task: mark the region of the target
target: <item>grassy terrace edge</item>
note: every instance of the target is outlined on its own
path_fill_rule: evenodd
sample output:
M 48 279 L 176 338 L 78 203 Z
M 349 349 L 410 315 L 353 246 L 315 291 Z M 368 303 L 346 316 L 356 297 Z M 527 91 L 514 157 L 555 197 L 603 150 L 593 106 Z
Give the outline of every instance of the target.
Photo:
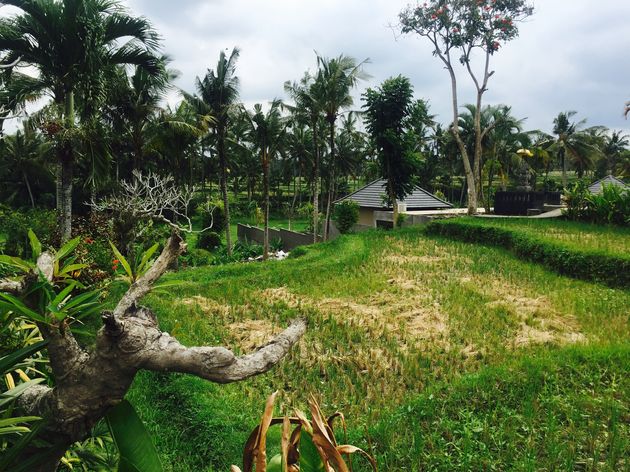
M 536 237 L 516 227 L 509 228 L 473 219 L 445 219 L 431 222 L 425 229 L 426 234 L 440 236 L 461 241 L 478 243 L 502 247 L 509 250 L 522 259 L 538 263 L 563 275 L 585 280 L 603 283 L 611 287 L 629 289 L 630 285 L 630 257 L 622 255 L 615 255 L 600 251 L 580 250 L 558 243 L 553 243 Z

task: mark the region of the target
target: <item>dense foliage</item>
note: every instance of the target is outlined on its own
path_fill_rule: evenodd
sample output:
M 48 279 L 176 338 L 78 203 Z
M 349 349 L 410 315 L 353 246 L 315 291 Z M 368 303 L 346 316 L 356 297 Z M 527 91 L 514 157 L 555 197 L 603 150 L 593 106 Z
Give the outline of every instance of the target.
M 336 204 L 333 213 L 333 220 L 340 233 L 345 234 L 351 231 L 354 226 L 358 223 L 359 217 L 359 207 L 357 203 L 351 200 L 346 200 Z
M 588 189 L 588 184 L 581 179 L 565 192 L 565 197 L 567 204 L 567 208 L 565 212 L 566 217 L 572 220 L 592 222 L 598 224 L 613 224 L 625 226 L 630 226 L 630 189 L 623 189 L 620 187 L 612 185 L 603 185 L 601 193 L 597 194 L 591 193 Z

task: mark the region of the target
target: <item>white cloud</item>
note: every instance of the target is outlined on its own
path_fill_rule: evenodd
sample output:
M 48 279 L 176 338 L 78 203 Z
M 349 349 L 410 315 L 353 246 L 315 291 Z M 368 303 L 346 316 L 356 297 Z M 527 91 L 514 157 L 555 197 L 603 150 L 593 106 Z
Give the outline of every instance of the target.
M 241 55 L 238 65 L 242 98 L 247 105 L 283 96 L 283 82 L 300 78 L 306 69 L 315 67 L 315 50 L 328 57 L 344 53 L 360 60 L 370 57 L 371 63 L 365 68 L 374 77 L 357 90 L 356 97 L 368 86 L 375 86 L 388 77 L 401 74 L 411 77 L 417 96 L 429 99 L 434 113 L 443 121 L 449 121 L 450 85 L 447 74 L 424 40 L 412 36 L 398 37 L 387 25 L 396 23 L 398 13 L 408 2 L 404 0 L 211 0 L 125 0 L 134 13 L 149 17 L 163 37 L 165 51 L 173 57 L 173 67 L 182 73 L 176 85 L 193 92 L 194 79 L 215 66 L 220 50 L 240 46 Z M 512 106 L 516 117 L 528 117 L 527 127 L 548 129 L 559 111 L 576 110 L 592 124 L 602 124 L 614 129 L 630 129 L 622 115 L 623 103 L 630 98 L 630 63 L 625 59 L 630 42 L 630 30 L 626 25 L 630 12 L 630 2 L 617 0 L 536 0 L 536 14 L 521 27 L 521 37 L 502 48 L 492 61 L 496 74 L 491 80 L 485 103 L 504 103 Z M 460 79 L 462 104 L 474 101 L 473 88 L 463 73 Z M 169 101 L 176 100 L 176 94 L 171 94 Z

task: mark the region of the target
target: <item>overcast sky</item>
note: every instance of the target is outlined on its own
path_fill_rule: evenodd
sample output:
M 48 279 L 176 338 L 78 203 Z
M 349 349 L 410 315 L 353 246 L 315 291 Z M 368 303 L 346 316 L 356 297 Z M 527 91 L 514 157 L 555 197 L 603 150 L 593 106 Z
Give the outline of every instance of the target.
M 176 85 L 188 91 L 194 91 L 194 79 L 215 66 L 221 49 L 242 48 L 237 70 L 241 80 L 241 97 L 248 106 L 283 97 L 283 82 L 300 78 L 305 70 L 315 68 L 315 50 L 329 58 L 343 53 L 361 60 L 369 58 L 371 62 L 365 68 L 373 78 L 359 85 L 356 97 L 369 86 L 376 86 L 386 78 L 400 74 L 410 77 L 417 96 L 430 100 L 432 112 L 443 122 L 449 120 L 450 83 L 446 72 L 432 55 L 429 44 L 421 38 L 400 35 L 388 26 L 397 22 L 398 14 L 409 2 L 400 0 L 123 0 L 134 13 L 148 17 L 163 37 L 164 51 L 173 58 L 172 67 L 182 72 Z M 521 26 L 520 37 L 504 47 L 494 56 L 492 66 L 496 72 L 489 85 L 485 104 L 511 104 L 515 116 L 527 119 L 526 128 L 550 130 L 553 118 L 561 111 L 575 110 L 592 125 L 604 125 L 614 129 L 630 130 L 630 122 L 623 119 L 623 103 L 630 99 L 630 29 L 627 24 L 630 13 L 630 0 L 536 0 L 534 16 Z M 461 70 L 461 104 L 473 102 L 474 94 L 467 77 Z M 179 100 L 173 92 L 168 101 Z

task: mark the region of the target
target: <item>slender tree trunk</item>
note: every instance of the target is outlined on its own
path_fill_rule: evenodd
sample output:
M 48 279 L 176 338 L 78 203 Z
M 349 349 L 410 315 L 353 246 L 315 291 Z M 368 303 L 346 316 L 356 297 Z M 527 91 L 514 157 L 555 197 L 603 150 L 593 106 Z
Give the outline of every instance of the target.
M 447 59 L 442 56 L 442 60 L 445 62 L 451 78 L 452 100 L 453 119 L 451 132 L 452 132 L 461 154 L 464 168 L 467 185 L 467 192 L 468 200 L 467 205 L 469 216 L 477 213 L 477 201 L 475 177 L 475 172 L 471 165 L 465 144 L 459 132 L 459 108 L 458 103 L 457 80 L 452 66 L 450 62 L 450 57 Z
M 57 216 L 60 224 L 61 220 L 61 216 L 63 212 L 62 187 L 62 175 L 61 156 L 59 152 L 56 165 L 55 166 L 55 176 L 56 204 Z
M 393 229 L 396 229 L 397 225 L 398 213 L 398 206 L 396 196 L 391 178 L 392 173 L 390 164 L 388 162 L 388 189 L 390 201 L 392 202 L 393 215 L 392 226 Z
M 488 173 L 488 183 L 486 195 L 486 212 L 488 213 L 490 212 L 491 204 L 490 199 L 491 191 L 493 180 L 494 175 L 493 174 L 493 169 L 491 168 Z
M 224 206 L 225 221 L 226 227 L 225 231 L 226 237 L 226 245 L 228 256 L 232 256 L 232 248 L 230 228 L 230 220 L 229 201 L 227 185 L 227 161 L 225 153 L 225 130 L 224 126 L 221 126 L 218 131 L 218 152 L 221 171 L 220 182 L 221 190 Z
M 34 209 L 35 208 L 35 204 L 33 195 L 29 180 L 26 174 L 27 173 L 23 171 L 22 173 L 25 184 L 29 197 L 31 203 L 31 207 Z
M 319 160 L 318 137 L 317 117 L 315 117 L 312 122 L 313 136 L 313 154 L 314 152 L 313 176 L 313 242 L 317 244 L 318 234 L 319 212 Z
M 297 179 L 294 179 L 294 194 L 292 202 L 289 213 L 289 230 L 291 230 L 291 220 L 295 213 L 295 208 L 297 199 L 301 189 L 301 166 L 298 169 L 298 174 Z
M 269 192 L 269 161 L 267 152 L 263 145 L 262 156 L 263 178 L 263 189 L 264 211 L 264 227 L 263 250 L 263 260 L 267 260 L 269 256 L 269 209 L 270 205 Z
M 562 180 L 563 188 L 567 188 L 568 184 L 567 173 L 567 164 L 566 153 L 564 149 L 559 150 L 561 154 L 562 170 Z
M 329 136 L 330 156 L 331 160 L 330 167 L 330 179 L 328 191 L 328 195 L 325 218 L 324 237 L 324 241 L 328 241 L 330 221 L 332 200 L 334 199 L 334 195 L 336 178 L 336 170 L 335 147 L 334 139 L 335 135 L 335 121 L 330 119 L 329 126 Z
M 73 167 L 73 151 L 71 143 L 66 143 L 60 151 L 61 182 L 60 191 L 61 202 L 60 227 L 61 238 L 62 242 L 66 242 L 71 238 L 72 228 L 72 217 Z M 70 129 L 74 128 L 74 93 L 71 91 L 66 93 L 65 102 L 65 117 L 66 128 Z

